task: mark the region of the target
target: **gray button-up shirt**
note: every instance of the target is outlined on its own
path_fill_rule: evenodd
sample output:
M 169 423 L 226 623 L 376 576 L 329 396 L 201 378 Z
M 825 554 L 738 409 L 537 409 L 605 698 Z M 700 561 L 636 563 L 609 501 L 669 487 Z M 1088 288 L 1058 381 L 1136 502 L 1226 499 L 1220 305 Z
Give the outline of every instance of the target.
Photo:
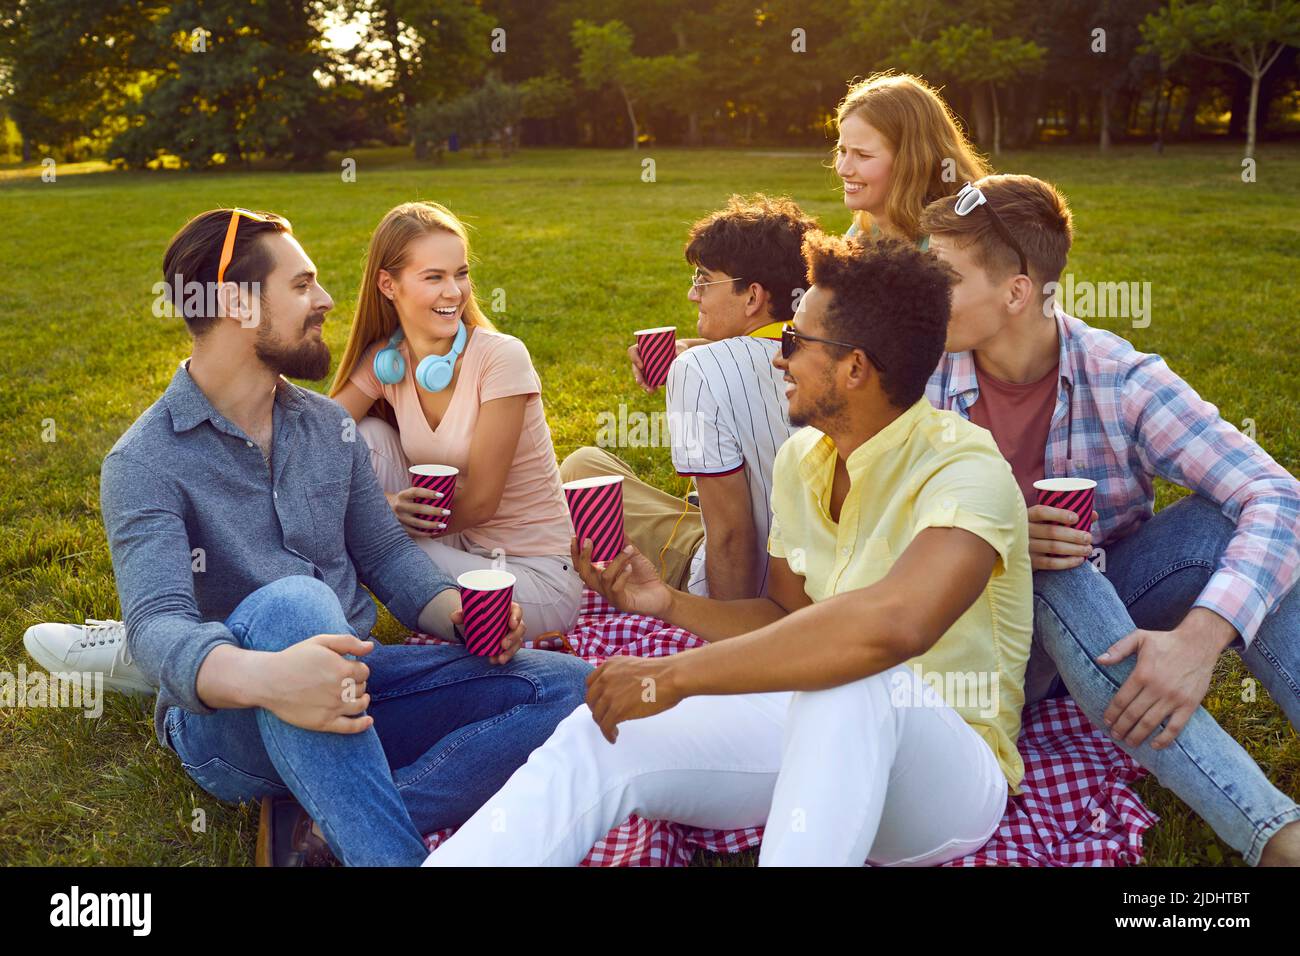
M 421 611 L 436 594 L 455 585 L 410 538 L 391 511 L 372 470 L 368 448 L 339 403 L 281 378 L 274 401 L 271 469 L 256 442 L 215 410 L 188 372 L 188 359 L 177 371 L 165 392 L 118 440 L 102 464 L 100 501 L 131 653 L 144 674 L 160 687 L 154 722 L 159 741 L 166 745 L 162 718 L 172 704 L 202 715 L 214 712 L 196 696 L 196 679 L 204 658 L 219 643 L 239 643 L 223 622 L 243 599 L 261 587 L 291 574 L 320 578 L 334 590 L 356 635 L 366 639 L 378 615 L 362 581 L 402 624 L 416 630 Z

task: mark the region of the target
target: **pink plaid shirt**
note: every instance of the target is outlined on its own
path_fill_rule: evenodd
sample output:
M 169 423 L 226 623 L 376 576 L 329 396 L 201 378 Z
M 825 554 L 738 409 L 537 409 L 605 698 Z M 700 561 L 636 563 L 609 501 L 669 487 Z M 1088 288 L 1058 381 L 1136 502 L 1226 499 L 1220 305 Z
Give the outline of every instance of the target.
M 1248 646 L 1263 621 L 1300 578 L 1300 483 L 1254 442 L 1221 418 L 1216 407 L 1206 402 L 1157 355 L 1139 352 L 1127 341 L 1107 331 L 1093 328 L 1057 309 L 1060 383 L 1045 455 L 1045 474 L 1049 477 L 1086 477 L 1097 481 L 1095 542 L 1102 547 L 1135 531 L 1154 514 L 1153 477 L 1157 475 L 1213 501 L 1237 528 L 1195 606 L 1207 607 L 1232 624 Z M 979 394 L 972 352 L 946 353 L 927 385 L 927 398 L 939 408 L 954 409 L 966 419 Z

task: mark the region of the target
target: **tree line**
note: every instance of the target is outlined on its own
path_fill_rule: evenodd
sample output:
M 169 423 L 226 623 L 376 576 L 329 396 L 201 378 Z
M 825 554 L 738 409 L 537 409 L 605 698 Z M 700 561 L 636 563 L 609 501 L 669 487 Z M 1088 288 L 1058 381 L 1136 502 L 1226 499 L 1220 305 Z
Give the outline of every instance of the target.
M 917 72 L 939 86 L 981 147 L 992 152 L 1050 142 L 1166 141 L 1224 134 L 1241 139 L 1249 156 L 1261 136 L 1294 133 L 1300 111 L 1300 0 L 717 0 L 708 6 L 684 0 L 125 0 L 1 0 L 0 16 L 0 124 L 14 159 L 103 157 L 133 167 L 169 164 L 198 168 L 270 158 L 294 165 L 318 165 L 328 152 L 375 144 L 410 144 L 418 157 L 438 157 L 446 148 L 513 149 L 518 146 L 807 145 L 824 141 L 827 121 L 849 80 L 887 68 Z

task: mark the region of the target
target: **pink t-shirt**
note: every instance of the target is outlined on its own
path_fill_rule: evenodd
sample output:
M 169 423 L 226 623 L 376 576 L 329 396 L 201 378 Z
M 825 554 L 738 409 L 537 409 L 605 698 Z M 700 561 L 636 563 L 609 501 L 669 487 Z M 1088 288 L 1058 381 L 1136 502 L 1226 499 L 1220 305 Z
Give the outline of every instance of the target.
M 460 359 L 460 369 L 449 406 L 436 430 L 431 428 L 419 400 L 407 341 L 398 344 L 406 366 L 403 380 L 391 386 L 379 382 L 373 369 L 374 357 L 387 341 L 375 343 L 365 352 L 350 379 L 367 397 L 386 400 L 395 411 L 402 448 L 410 464 L 444 464 L 459 468 L 458 492 L 469 479 L 468 458 L 481 404 L 495 399 L 517 395 L 527 395 L 522 429 L 497 511 L 489 520 L 460 533 L 463 541 L 490 551 L 496 547 L 513 556 L 567 555 L 573 530 L 563 493 L 553 445 L 540 396 L 541 384 L 524 344 L 516 337 L 476 327 Z
M 1045 477 L 1045 453 L 1059 388 L 1059 368 L 1055 366 L 1038 381 L 1021 384 L 1005 382 L 981 370 L 976 362 L 976 376 L 979 389 L 979 398 L 968 412 L 970 421 L 990 431 L 1002 455 L 1009 463 L 1029 508 L 1037 503 L 1037 492 L 1032 483 Z

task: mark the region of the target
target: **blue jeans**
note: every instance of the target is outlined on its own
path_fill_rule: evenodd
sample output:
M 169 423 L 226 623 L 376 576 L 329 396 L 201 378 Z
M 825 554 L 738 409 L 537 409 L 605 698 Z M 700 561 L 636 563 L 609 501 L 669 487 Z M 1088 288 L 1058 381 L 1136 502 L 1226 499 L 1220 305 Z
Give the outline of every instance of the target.
M 1102 716 L 1112 697 L 1134 669 L 1136 653 L 1114 665 L 1099 665 L 1094 658 L 1135 629 L 1171 630 L 1181 622 L 1209 580 L 1236 527 L 1213 503 L 1194 494 L 1162 510 L 1135 532 L 1105 549 L 1105 573 L 1100 573 L 1090 562 L 1069 571 L 1039 571 L 1034 574 L 1035 608 L 1034 653 L 1048 653 L 1070 693 L 1095 726 L 1104 729 Z M 1136 748 L 1118 745 L 1186 803 L 1252 866 L 1257 864 L 1264 846 L 1281 827 L 1300 818 L 1300 807 L 1271 784 L 1253 758 L 1200 706 L 1170 748 L 1153 750 L 1149 739 Z M 1300 726 L 1300 588 L 1295 588 L 1268 615 L 1247 650 L 1238 637 L 1232 646 L 1296 728 Z
M 288 724 L 264 708 L 226 709 L 206 716 L 171 707 L 165 717 L 167 736 L 188 774 L 210 794 L 229 803 L 292 794 L 319 825 L 336 856 L 347 865 L 419 865 L 428 856 L 420 834 L 465 822 L 584 699 L 588 663 L 556 652 L 523 649 L 505 666 L 497 666 L 456 646 L 378 646 L 361 660 L 367 665 L 372 727 L 356 735 L 314 731 Z M 244 649 L 276 652 L 318 633 L 353 633 L 334 592 L 320 580 L 292 575 L 262 587 L 245 598 L 225 622 Z

